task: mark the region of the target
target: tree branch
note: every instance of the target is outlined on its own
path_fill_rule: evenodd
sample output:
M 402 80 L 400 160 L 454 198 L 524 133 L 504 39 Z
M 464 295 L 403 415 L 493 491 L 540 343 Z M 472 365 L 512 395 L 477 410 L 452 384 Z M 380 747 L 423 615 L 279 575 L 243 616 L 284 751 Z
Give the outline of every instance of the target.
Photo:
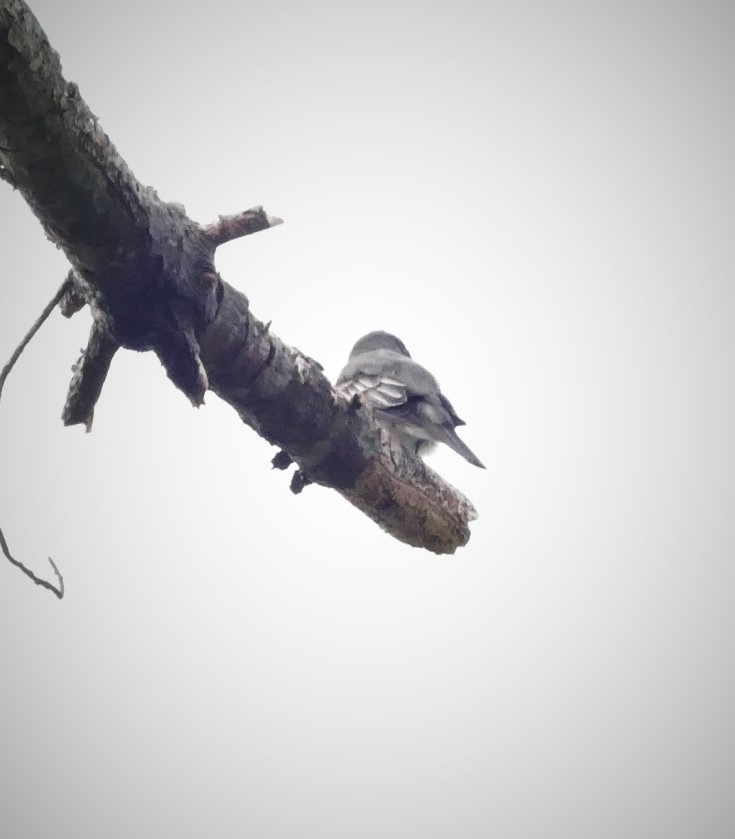
M 440 553 L 451 553 L 468 540 L 472 505 L 421 462 L 389 447 L 369 411 L 338 398 L 316 361 L 285 344 L 251 313 L 247 298 L 221 279 L 214 268 L 214 253 L 219 244 L 278 223 L 259 207 L 202 227 L 187 216 L 182 206 L 161 201 L 155 191 L 138 183 L 73 85 L 63 79 L 58 58 L 23 0 L 5 0 L 0 6 L 0 143 L 19 190 L 41 222 L 48 236 L 65 251 L 97 319 L 101 317 L 112 339 L 124 348 L 155 351 L 175 385 L 198 405 L 208 387 L 233 406 L 243 420 L 266 439 L 286 452 L 309 481 L 334 488 L 399 540 Z
M 84 424 L 87 432 L 91 431 L 95 405 L 100 395 L 113 358 L 120 346 L 110 334 L 105 322 L 100 318 L 94 318 L 87 346 L 77 363 L 73 367 L 73 375 L 62 414 L 62 420 L 65 425 Z
M 202 227 L 202 231 L 209 241 L 216 247 L 235 239 L 282 224 L 284 220 L 269 215 L 259 206 L 233 215 L 219 216 L 218 221 Z

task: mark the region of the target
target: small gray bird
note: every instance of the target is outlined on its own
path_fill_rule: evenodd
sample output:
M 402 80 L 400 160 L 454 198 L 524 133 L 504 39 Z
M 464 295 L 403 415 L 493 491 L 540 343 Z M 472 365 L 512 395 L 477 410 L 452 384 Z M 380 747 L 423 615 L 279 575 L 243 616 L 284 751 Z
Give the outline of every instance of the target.
M 348 399 L 358 396 L 373 412 L 377 420 L 401 441 L 404 447 L 418 454 L 427 450 L 437 442 L 443 442 L 475 466 L 485 468 L 481 462 L 457 435 L 455 427 L 466 424 L 458 416 L 449 401 L 443 395 L 435 378 L 423 367 L 413 361 L 403 342 L 393 335 L 383 331 L 374 331 L 362 337 L 353 347 L 347 364 L 338 377 L 335 388 Z

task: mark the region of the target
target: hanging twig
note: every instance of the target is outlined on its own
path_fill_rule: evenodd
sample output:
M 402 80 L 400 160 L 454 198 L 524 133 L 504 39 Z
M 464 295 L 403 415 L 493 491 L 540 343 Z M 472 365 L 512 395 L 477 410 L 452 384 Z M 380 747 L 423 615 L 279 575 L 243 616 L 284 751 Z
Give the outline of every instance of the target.
M 0 546 L 5 557 L 31 579 L 35 583 L 51 591 L 61 600 L 64 594 L 64 582 L 62 576 L 53 560 L 48 556 L 48 560 L 59 582 L 58 587 L 51 583 L 38 577 L 28 568 L 23 564 L 10 555 L 9 549 L 1 528 L 0 529 Z
M 70 287 L 72 282 L 71 271 L 54 296 L 17 347 L 0 373 L 0 398 L 7 377 L 25 348 Z M 0 546 L 5 557 L 35 583 L 53 592 L 60 600 L 64 596 L 64 585 L 63 578 L 52 559 L 48 558 L 52 568 L 59 582 L 58 587 L 51 583 L 38 577 L 27 567 L 11 555 L 3 533 L 0 528 Z
M 72 285 L 71 270 L 56 293 L 46 306 L 38 318 L 17 347 L 0 373 L 0 398 L 4 384 L 7 377 L 25 348 L 54 309 L 59 303 L 61 299 L 66 292 Z

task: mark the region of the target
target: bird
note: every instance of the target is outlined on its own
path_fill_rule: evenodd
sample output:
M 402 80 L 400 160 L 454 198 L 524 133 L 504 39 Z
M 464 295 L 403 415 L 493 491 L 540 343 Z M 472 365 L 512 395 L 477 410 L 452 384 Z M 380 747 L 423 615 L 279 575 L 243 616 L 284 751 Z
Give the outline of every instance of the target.
M 441 392 L 438 382 L 428 370 L 413 360 L 404 343 L 393 334 L 380 330 L 367 333 L 354 344 L 347 363 L 340 373 L 335 384 L 336 391 L 349 400 L 358 397 L 361 402 L 371 409 L 377 421 L 407 449 L 415 454 L 424 454 L 438 442 L 444 443 L 470 463 L 481 468 L 485 466 L 456 433 L 455 428 L 466 424 L 457 414 L 450 402 Z

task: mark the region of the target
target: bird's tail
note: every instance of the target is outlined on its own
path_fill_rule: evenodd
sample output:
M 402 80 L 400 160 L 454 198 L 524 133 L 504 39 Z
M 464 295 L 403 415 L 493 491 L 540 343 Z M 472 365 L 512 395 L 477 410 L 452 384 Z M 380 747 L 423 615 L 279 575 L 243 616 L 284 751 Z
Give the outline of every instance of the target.
M 454 429 L 441 426 L 437 426 L 436 429 L 441 429 L 437 436 L 451 448 L 470 463 L 480 468 L 486 468 L 476 455 L 470 449 L 458 436 Z

